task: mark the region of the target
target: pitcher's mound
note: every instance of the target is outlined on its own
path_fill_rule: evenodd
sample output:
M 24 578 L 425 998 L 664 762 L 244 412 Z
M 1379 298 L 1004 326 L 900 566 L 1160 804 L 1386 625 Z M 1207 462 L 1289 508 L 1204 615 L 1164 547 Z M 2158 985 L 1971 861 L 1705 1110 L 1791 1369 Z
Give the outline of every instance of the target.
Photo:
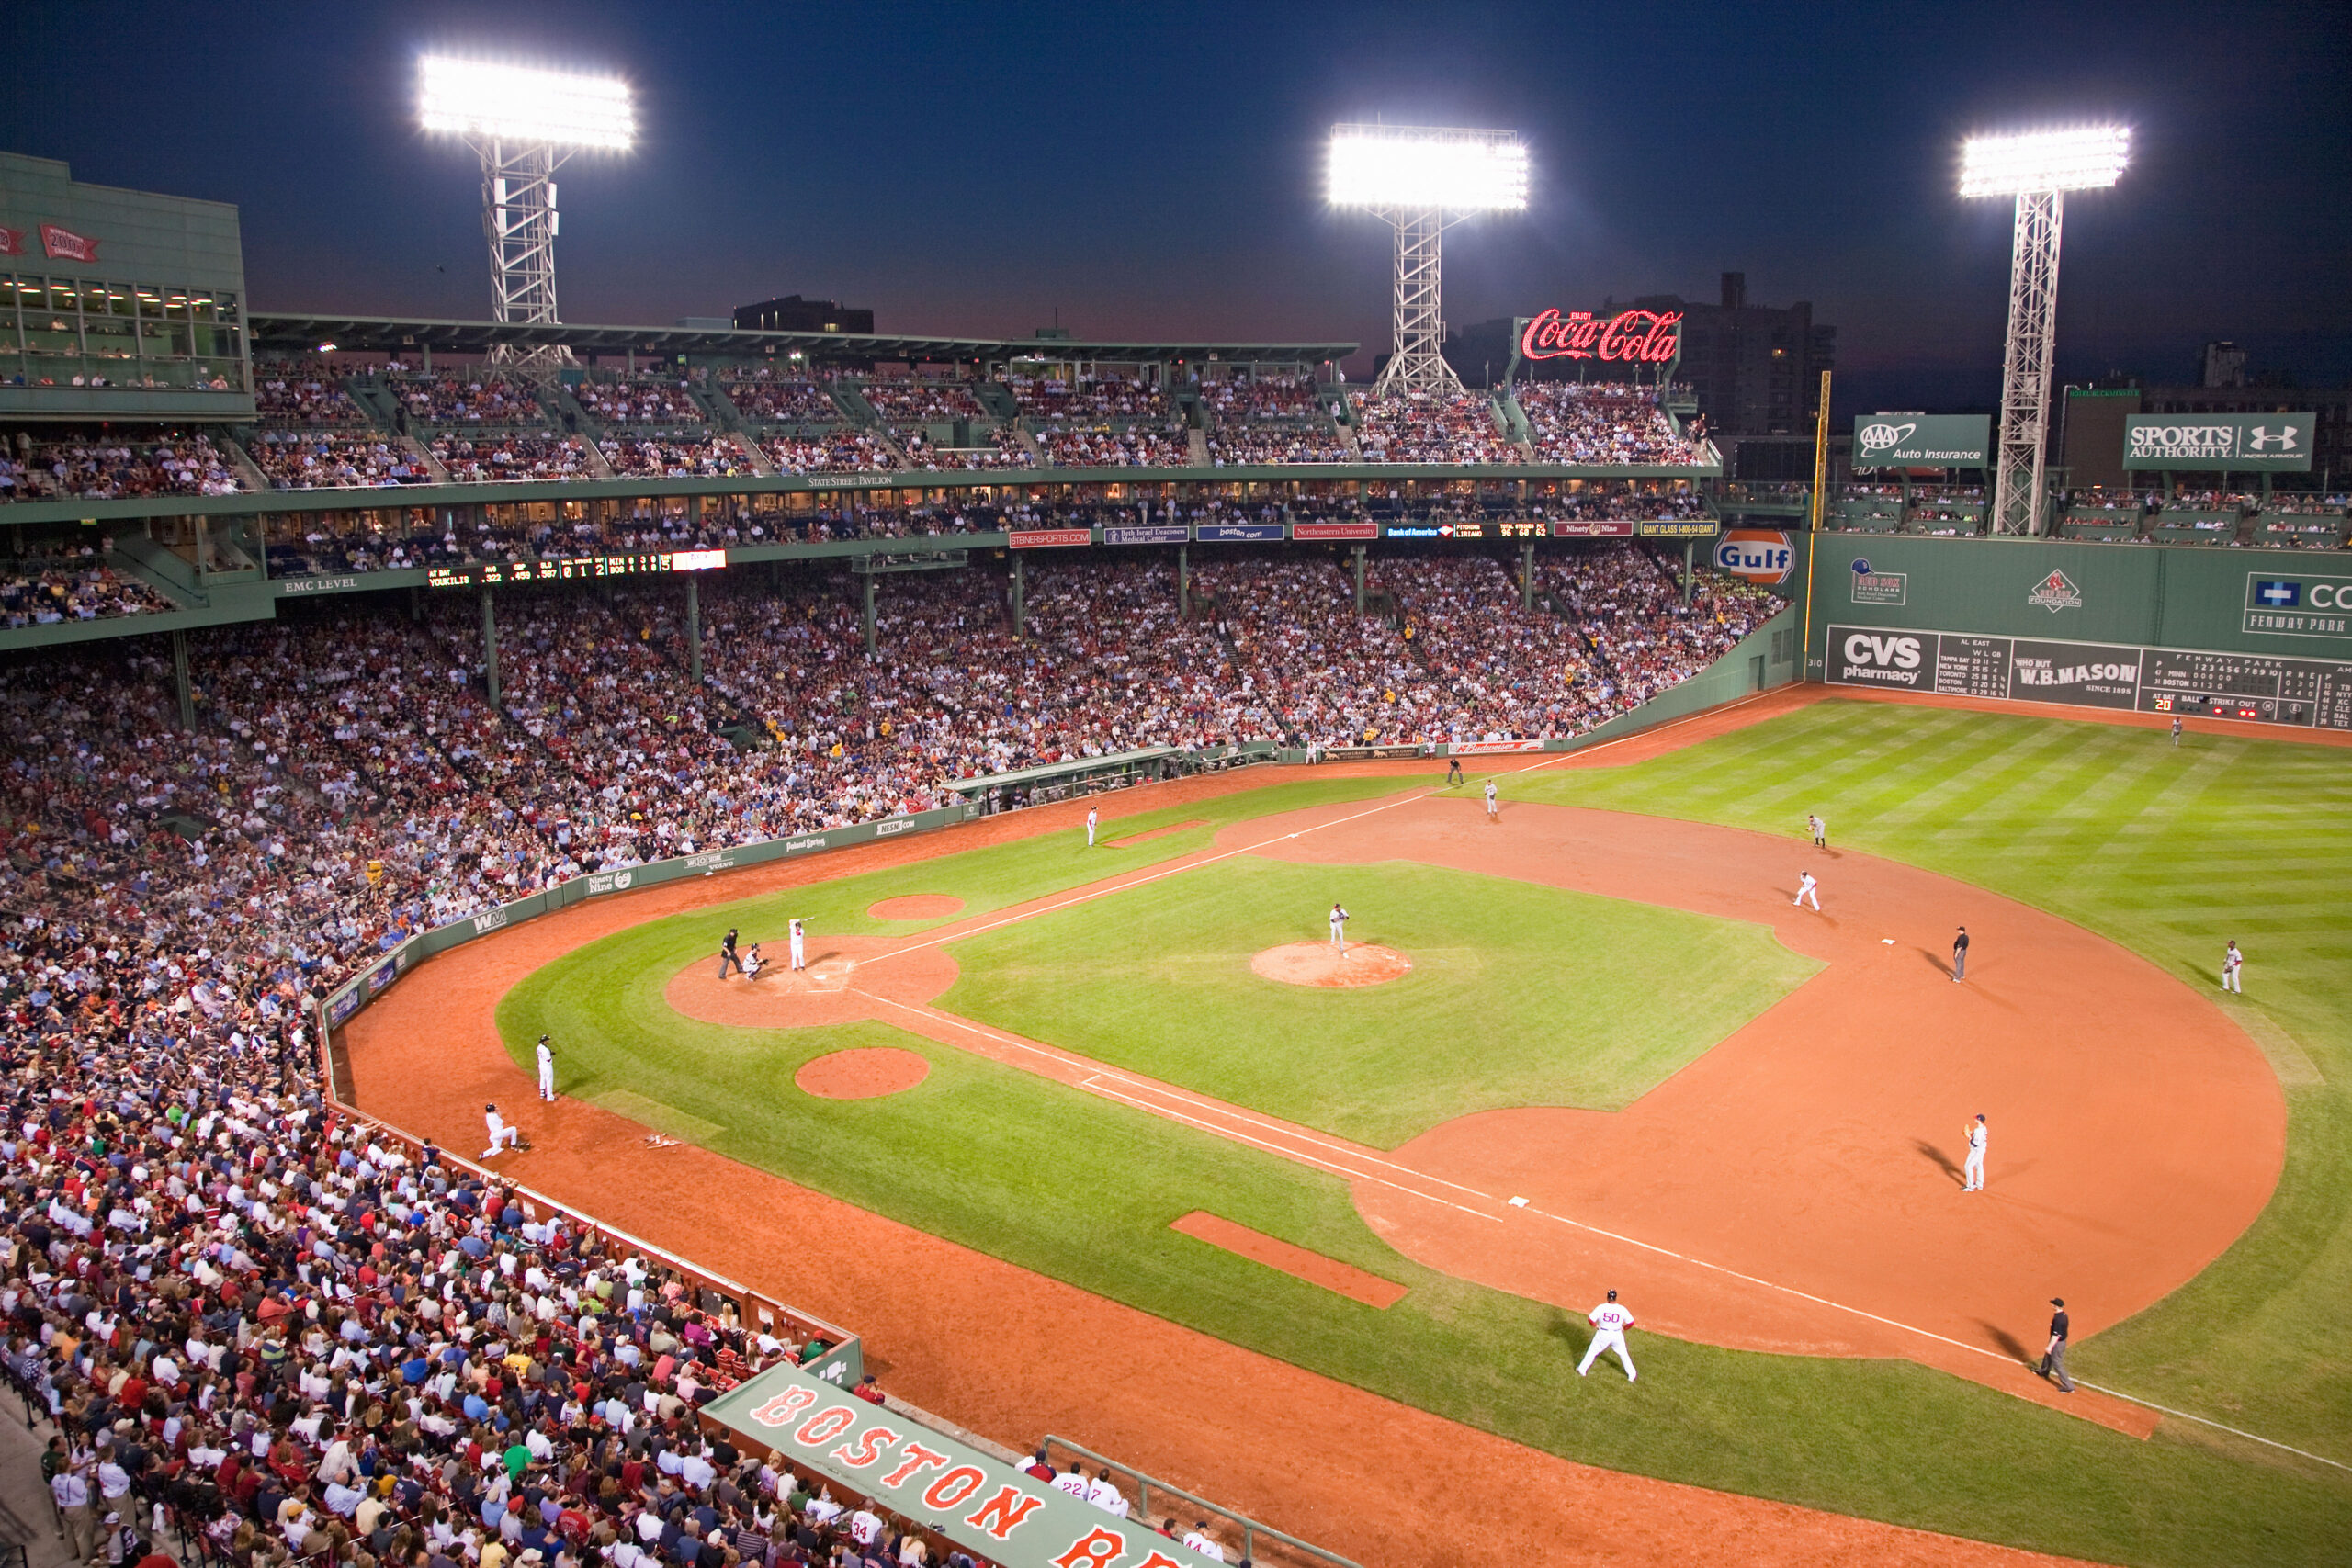
M 873 918 L 888 920 L 909 920 L 939 919 L 959 914 L 966 905 L 959 897 L 944 895 L 912 895 L 884 899 L 870 906 L 867 912 Z
M 1251 970 L 1261 976 L 1284 983 L 1337 988 L 1371 986 L 1396 979 L 1411 970 L 1410 961 L 1400 953 L 1381 945 L 1349 943 L 1342 952 L 1328 942 L 1308 942 L 1287 944 L 1261 951 L 1250 959 Z
M 796 1086 L 812 1096 L 838 1100 L 876 1098 L 909 1089 L 922 1081 L 929 1072 L 929 1062 L 918 1053 L 896 1048 L 860 1048 L 831 1053 L 808 1061 L 795 1074 Z

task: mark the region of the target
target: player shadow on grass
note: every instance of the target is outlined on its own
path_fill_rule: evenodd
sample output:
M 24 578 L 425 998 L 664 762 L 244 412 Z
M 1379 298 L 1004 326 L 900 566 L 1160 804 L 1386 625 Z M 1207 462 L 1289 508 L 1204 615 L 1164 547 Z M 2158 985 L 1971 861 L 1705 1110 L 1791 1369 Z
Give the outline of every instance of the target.
M 1563 1343 L 1568 1349 L 1573 1358 L 1580 1359 L 1590 1341 L 1592 1331 L 1584 1320 L 1555 1307 L 1545 1329 L 1547 1336 Z

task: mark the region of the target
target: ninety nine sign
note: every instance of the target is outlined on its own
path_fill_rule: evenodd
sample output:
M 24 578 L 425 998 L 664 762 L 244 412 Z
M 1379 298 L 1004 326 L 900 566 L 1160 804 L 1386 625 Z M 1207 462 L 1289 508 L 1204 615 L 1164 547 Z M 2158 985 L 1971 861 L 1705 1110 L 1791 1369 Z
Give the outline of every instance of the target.
M 769 1447 L 864 1498 L 930 1528 L 962 1549 L 1010 1568 L 1182 1568 L 1184 1562 L 1159 1548 L 1174 1544 L 1069 1495 L 1052 1489 L 956 1440 L 784 1365 L 756 1375 L 705 1409 L 704 1414 L 762 1447 Z
M 1630 537 L 1634 536 L 1634 523 L 1631 520 L 1580 519 L 1553 522 L 1551 525 L 1552 536 L 1555 537 Z
M 1292 525 L 1293 540 L 1371 540 L 1380 537 L 1380 525 L 1372 521 L 1354 522 L 1297 523 Z
M 2126 420 L 2124 466 L 2126 469 L 2258 469 L 2310 471 L 2316 418 L 2312 412 L 2133 415 Z
M 1088 546 L 1091 540 L 1091 529 L 1085 527 L 1014 530 L 1008 534 L 1008 547 L 1014 549 L 1079 547 Z
M 1524 323 L 1520 341 L 1520 355 L 1530 361 L 1559 357 L 1638 364 L 1667 364 L 1679 358 L 1683 313 L 1630 310 L 1603 320 L 1588 311 L 1563 312 L 1550 308 Z

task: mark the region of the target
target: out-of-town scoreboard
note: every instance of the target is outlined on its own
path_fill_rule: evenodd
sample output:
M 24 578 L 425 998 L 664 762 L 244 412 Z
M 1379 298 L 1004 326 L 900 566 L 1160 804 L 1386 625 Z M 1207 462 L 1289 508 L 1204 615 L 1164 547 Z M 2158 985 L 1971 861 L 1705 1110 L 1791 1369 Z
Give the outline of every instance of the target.
M 509 585 L 662 574 L 722 569 L 728 558 L 723 548 L 669 552 L 636 552 L 572 557 L 548 557 L 519 561 L 481 561 L 426 568 L 426 584 L 433 588 Z
M 2352 661 L 1994 637 L 1929 631 L 1832 626 L 1828 630 L 1826 680 L 1836 684 L 1934 693 L 1940 694 L 2193 716 L 2352 731 Z

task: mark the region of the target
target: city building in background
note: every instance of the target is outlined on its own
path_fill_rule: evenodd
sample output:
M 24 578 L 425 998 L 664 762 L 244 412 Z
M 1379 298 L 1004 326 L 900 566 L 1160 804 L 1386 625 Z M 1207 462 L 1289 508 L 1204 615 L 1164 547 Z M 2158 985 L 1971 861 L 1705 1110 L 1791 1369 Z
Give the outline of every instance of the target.
M 807 299 L 797 294 L 737 307 L 731 319 L 737 330 L 836 333 L 870 335 L 875 330 L 875 313 L 869 309 L 847 307 L 833 299 Z

